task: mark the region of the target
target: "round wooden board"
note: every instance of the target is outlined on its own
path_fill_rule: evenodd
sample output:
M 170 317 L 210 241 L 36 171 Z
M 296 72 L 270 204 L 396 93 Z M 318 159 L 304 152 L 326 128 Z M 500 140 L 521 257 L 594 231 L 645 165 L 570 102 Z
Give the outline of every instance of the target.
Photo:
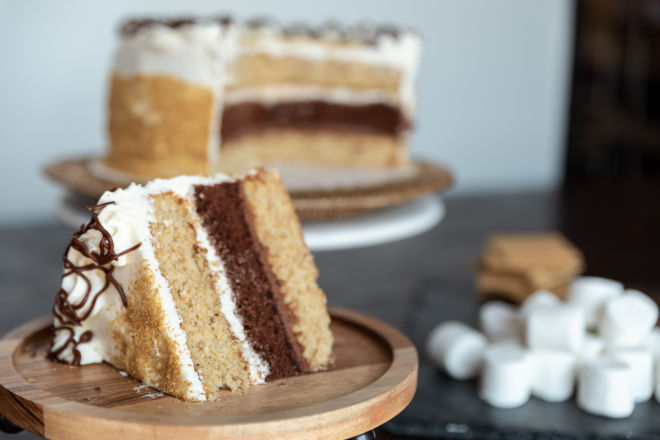
M 331 308 L 331 327 L 335 337 L 333 353 L 336 364 L 328 371 L 298 376 L 251 387 L 245 394 L 228 392 L 215 402 L 193 403 L 162 394 L 132 378 L 122 376 L 118 370 L 107 364 L 98 364 L 76 367 L 50 361 L 45 358 L 52 317 L 48 316 L 30 322 L 16 329 L 0 340 L 0 413 L 17 425 L 36 434 L 52 439 L 180 439 L 184 438 L 205 439 L 343 439 L 358 435 L 382 424 L 403 410 L 411 400 L 416 388 L 418 363 L 416 351 L 409 339 L 388 325 L 350 310 Z
M 418 169 L 413 177 L 375 186 L 319 191 L 294 191 L 290 193 L 293 204 L 301 220 L 321 220 L 345 217 L 398 205 L 435 192 L 440 192 L 449 188 L 453 182 L 452 174 L 444 167 L 423 161 L 416 161 L 412 164 Z M 89 169 L 89 164 L 95 158 L 79 158 L 54 162 L 44 167 L 44 173 L 53 180 L 77 194 L 97 200 L 103 192 L 115 186 L 123 186 L 119 183 L 96 177 Z

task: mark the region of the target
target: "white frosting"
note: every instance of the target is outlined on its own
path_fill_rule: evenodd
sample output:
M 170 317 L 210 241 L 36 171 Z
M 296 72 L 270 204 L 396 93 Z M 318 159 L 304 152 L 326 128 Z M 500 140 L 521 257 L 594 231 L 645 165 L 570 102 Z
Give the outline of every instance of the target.
M 79 341 L 82 334 L 88 331 L 92 331 L 94 336 L 90 342 L 78 345 L 77 348 L 81 355 L 81 364 L 96 363 L 101 362 L 107 358 L 106 352 L 113 349 L 113 344 L 109 337 L 108 329 L 111 321 L 115 319 L 123 306 L 118 293 L 112 286 L 99 296 L 95 306 L 88 319 L 84 320 L 81 326 L 72 326 L 74 340 Z M 74 306 L 80 304 L 87 289 L 87 285 L 83 278 L 73 273 L 63 278 L 61 287 L 68 293 L 68 301 Z M 84 272 L 90 281 L 91 295 L 101 290 L 105 282 L 105 277 L 97 270 Z M 101 235 L 96 231 L 90 231 L 79 238 L 93 251 L 98 251 L 98 243 Z M 71 247 L 66 257 L 76 266 L 83 266 L 91 261 Z M 70 335 L 69 331 L 56 331 L 52 350 L 59 350 L 68 340 Z M 74 360 L 73 347 L 69 345 L 59 354 L 58 358 L 71 364 Z M 77 312 L 77 316 L 84 316 L 91 306 L 91 298 L 84 307 Z M 114 275 L 119 280 L 122 276 L 122 271 L 116 271 Z M 61 327 L 61 323 L 55 318 L 54 323 L 55 327 Z M 103 314 L 97 313 L 101 309 L 105 310 Z M 129 259 L 138 259 L 135 255 Z
M 215 94 L 217 105 L 216 111 L 220 111 L 223 89 L 231 80 L 226 73 L 228 64 L 240 55 L 265 54 L 271 57 L 293 57 L 320 61 L 325 60 L 376 65 L 401 70 L 402 76 L 398 101 L 410 115 L 415 107 L 415 96 L 414 81 L 418 70 L 421 51 L 421 41 L 418 35 L 404 31 L 396 37 L 385 34 L 378 36 L 373 45 L 360 43 L 330 44 L 323 39 L 299 38 L 284 38 L 276 28 L 266 27 L 255 32 L 236 25 L 225 27 L 215 22 L 200 22 L 175 28 L 162 25 L 154 25 L 143 28 L 133 35 L 123 37 L 115 56 L 115 74 L 126 77 L 142 74 L 171 76 L 187 82 L 211 88 Z M 360 102 L 365 99 L 375 99 L 374 92 L 347 95 L 346 91 L 331 89 L 324 94 L 346 102 L 353 96 Z M 217 127 L 212 126 L 212 136 L 216 137 Z M 304 86 L 300 94 L 311 92 Z
M 195 84 L 211 88 L 215 91 L 220 86 L 225 62 L 232 57 L 232 48 L 233 32 L 224 32 L 219 25 L 212 23 L 199 23 L 174 29 L 163 25 L 153 25 L 134 35 L 123 37 L 115 55 L 115 73 L 121 76 L 131 76 L 139 74 L 168 75 Z
M 338 104 L 353 105 L 386 104 L 394 106 L 402 106 L 405 113 L 411 117 L 414 112 L 414 108 L 403 107 L 404 103 L 400 102 L 391 95 L 379 89 L 357 90 L 345 87 L 323 87 L 312 85 L 284 84 L 280 85 L 270 85 L 262 87 L 242 88 L 225 92 L 224 102 L 225 106 L 245 102 L 258 102 L 268 106 L 284 101 L 293 102 L 315 100 L 321 100 Z
M 322 39 L 300 38 L 283 38 L 277 30 L 268 28 L 258 31 L 247 31 L 239 26 L 224 27 L 215 22 L 200 22 L 175 28 L 163 25 L 152 25 L 140 30 L 135 34 L 123 37 L 115 57 L 115 72 L 126 76 L 142 73 L 171 75 L 194 83 L 216 87 L 221 78 L 222 68 L 237 56 L 256 54 L 266 54 L 271 57 L 293 57 L 320 61 L 328 60 L 385 66 L 401 70 L 407 75 L 415 75 L 419 66 L 421 51 L 421 41 L 418 35 L 405 31 L 396 37 L 384 34 L 377 37 L 374 45 L 357 43 L 341 44 L 328 44 Z M 240 39 L 247 34 L 250 38 Z
M 117 254 L 140 243 L 137 249 L 122 256 L 105 267 L 114 266 L 113 275 L 122 286 L 129 286 L 144 263 L 153 274 L 163 314 L 167 337 L 171 338 L 181 360 L 180 368 L 182 377 L 191 384 L 185 398 L 201 401 L 206 400 L 201 378 L 195 370 L 178 313 L 167 281 L 159 270 L 149 226 L 154 219 L 151 195 L 171 191 L 189 200 L 193 215 L 198 216 L 192 209 L 193 185 L 210 184 L 231 180 L 228 176 L 218 175 L 213 177 L 183 176 L 169 180 L 157 179 L 144 186 L 132 184 L 127 189 L 104 193 L 98 204 L 113 201 L 97 214 L 101 225 L 110 233 Z M 120 314 L 125 313 L 125 308 L 115 287 L 111 285 L 98 299 L 88 317 L 80 325 L 68 326 L 74 331 L 74 338 L 77 342 L 83 333 L 89 330 L 93 332 L 92 340 L 76 346 L 81 355 L 80 364 L 87 364 L 108 361 L 117 356 L 115 343 L 111 338 L 111 323 Z M 198 242 L 208 253 L 210 265 L 216 277 L 216 288 L 220 296 L 222 311 L 242 349 L 244 358 L 249 366 L 251 383 L 263 383 L 269 372 L 268 365 L 248 344 L 223 266 L 201 223 L 197 222 L 195 229 Z M 62 287 L 67 293 L 68 302 L 73 305 L 80 304 L 87 290 L 87 283 L 83 277 L 73 273 L 63 278 Z M 78 316 L 84 316 L 92 305 L 92 297 L 105 286 L 106 276 L 102 270 L 94 269 L 83 272 L 91 286 L 91 296 L 84 307 L 76 312 Z M 79 238 L 92 252 L 99 251 L 99 243 L 102 237 L 99 231 L 92 229 Z M 93 262 L 72 247 L 66 255 L 77 267 Z M 53 352 L 63 346 L 69 338 L 69 331 L 57 331 L 55 337 Z M 58 356 L 62 361 L 73 362 L 74 358 L 73 347 L 69 344 Z M 62 323 L 55 317 L 55 327 L 62 327 Z M 126 288 L 125 292 L 130 300 L 131 290 Z M 154 356 L 160 355 L 154 346 Z M 147 378 L 144 383 L 152 385 Z

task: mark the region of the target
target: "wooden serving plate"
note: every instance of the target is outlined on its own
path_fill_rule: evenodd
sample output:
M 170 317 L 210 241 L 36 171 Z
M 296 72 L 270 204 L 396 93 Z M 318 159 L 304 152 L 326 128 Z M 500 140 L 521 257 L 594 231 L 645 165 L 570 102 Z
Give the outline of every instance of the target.
M 418 363 L 416 351 L 409 339 L 387 324 L 346 309 L 331 308 L 331 327 L 335 337 L 333 353 L 336 362 L 329 371 L 288 378 L 249 388 L 245 394 L 228 392 L 215 402 L 192 403 L 159 393 L 130 377 L 122 376 L 118 370 L 106 363 L 76 367 L 46 360 L 45 355 L 50 333 L 51 316 L 45 316 L 17 328 L 0 340 L 0 413 L 25 430 L 52 439 L 180 439 L 184 438 L 205 439 L 344 439 L 366 432 L 389 420 L 405 408 L 411 400 L 416 388 Z
M 344 217 L 390 207 L 414 200 L 423 196 L 448 189 L 453 183 L 452 174 L 444 167 L 424 161 L 414 161 L 417 172 L 411 177 L 379 185 L 342 189 L 302 191 L 290 191 L 293 204 L 301 220 L 322 220 Z M 90 171 L 89 165 L 95 158 L 78 158 L 54 162 L 46 166 L 43 171 L 50 178 L 76 194 L 88 197 L 96 201 L 103 192 L 115 186 L 123 186 L 121 182 L 115 182 L 98 177 Z

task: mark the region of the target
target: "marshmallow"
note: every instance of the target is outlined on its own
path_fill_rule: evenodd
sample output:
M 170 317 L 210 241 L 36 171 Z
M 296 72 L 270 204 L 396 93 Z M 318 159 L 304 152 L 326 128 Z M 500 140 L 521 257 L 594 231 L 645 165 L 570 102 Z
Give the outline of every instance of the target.
M 452 378 L 458 380 L 466 380 L 477 376 L 480 372 L 483 360 L 483 354 L 488 343 L 486 338 L 482 334 L 463 323 L 455 321 L 447 321 L 436 326 L 429 335 L 426 346 L 427 354 L 434 364 L 442 369 Z
M 654 375 L 655 373 L 655 397 L 656 401 L 660 402 L 660 363 L 656 363 L 655 368 Z
M 523 330 L 522 321 L 513 306 L 502 301 L 489 301 L 481 306 L 479 312 L 480 328 L 489 339 L 493 342 L 504 341 L 508 340 L 520 343 L 522 339 Z
M 578 364 L 578 368 L 586 362 L 602 355 L 603 351 L 605 347 L 605 343 L 603 339 L 599 336 L 592 333 L 587 332 L 584 337 L 582 346 L 577 354 L 578 356 L 577 362 Z
M 529 296 L 521 306 L 519 310 L 520 314 L 524 317 L 527 317 L 534 310 L 540 307 L 560 305 L 562 303 L 560 299 L 554 294 L 548 291 L 544 290 L 538 290 Z
M 623 287 L 622 283 L 609 279 L 597 277 L 577 277 L 570 286 L 568 292 L 568 302 L 582 308 L 585 314 L 586 323 L 588 328 L 597 328 L 603 306 L 609 300 L 623 294 Z
M 524 405 L 529 399 L 531 395 L 533 368 L 530 356 L 520 345 L 508 342 L 503 342 L 490 345 L 484 354 L 484 362 L 480 385 L 480 398 L 490 405 L 500 408 L 514 408 Z
M 607 350 L 607 355 L 626 364 L 631 368 L 632 378 L 632 389 L 635 402 L 643 402 L 649 400 L 653 394 L 654 390 L 654 372 L 653 368 L 654 364 L 653 355 L 651 349 L 647 347 L 619 347 Z
M 644 344 L 648 339 L 658 319 L 658 307 L 654 301 L 643 293 L 636 290 L 629 289 L 622 295 L 609 300 L 604 306 L 599 331 L 605 339 L 608 346 L 635 346 Z
M 660 327 L 654 327 L 647 341 L 647 344 L 651 350 L 653 354 L 656 361 L 660 360 Z
M 551 402 L 560 402 L 568 400 L 573 394 L 576 372 L 577 359 L 575 355 L 569 352 L 553 350 L 533 350 L 530 352 L 534 373 L 532 383 L 532 395 L 543 400 Z
M 564 350 L 573 352 L 577 352 L 582 346 L 585 333 L 584 315 L 581 309 L 570 305 L 556 305 L 550 306 L 537 307 L 529 312 L 526 323 L 526 337 L 527 345 L 533 349 L 545 349 Z
M 581 409 L 594 414 L 612 418 L 623 418 L 631 415 L 634 408 L 634 400 L 632 386 L 631 368 L 626 364 L 616 359 L 605 357 L 601 357 L 588 362 L 582 367 L 579 377 L 577 399 L 577 404 Z

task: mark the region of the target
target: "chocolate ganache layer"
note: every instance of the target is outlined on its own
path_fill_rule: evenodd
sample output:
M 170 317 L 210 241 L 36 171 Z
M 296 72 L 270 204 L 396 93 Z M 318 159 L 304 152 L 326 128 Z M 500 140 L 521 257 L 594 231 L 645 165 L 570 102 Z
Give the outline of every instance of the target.
M 245 102 L 226 106 L 223 112 L 221 126 L 221 138 L 225 141 L 237 138 L 243 135 L 274 128 L 284 128 L 362 132 L 397 136 L 411 128 L 410 122 L 398 107 L 386 104 L 376 103 L 361 105 L 352 105 L 340 104 L 319 100 L 283 102 L 270 105 L 254 102 Z
M 307 372 L 308 366 L 302 354 L 302 350 L 293 333 L 291 313 L 283 300 L 279 287 L 279 282 L 273 273 L 267 260 L 267 251 L 258 240 L 254 228 L 253 215 L 247 202 L 240 182 L 224 182 L 215 185 L 195 187 L 196 209 L 219 256 L 222 261 L 233 292 L 238 313 L 242 320 L 248 341 L 254 350 L 258 354 L 269 364 L 270 372 L 266 380 L 272 380 Z

